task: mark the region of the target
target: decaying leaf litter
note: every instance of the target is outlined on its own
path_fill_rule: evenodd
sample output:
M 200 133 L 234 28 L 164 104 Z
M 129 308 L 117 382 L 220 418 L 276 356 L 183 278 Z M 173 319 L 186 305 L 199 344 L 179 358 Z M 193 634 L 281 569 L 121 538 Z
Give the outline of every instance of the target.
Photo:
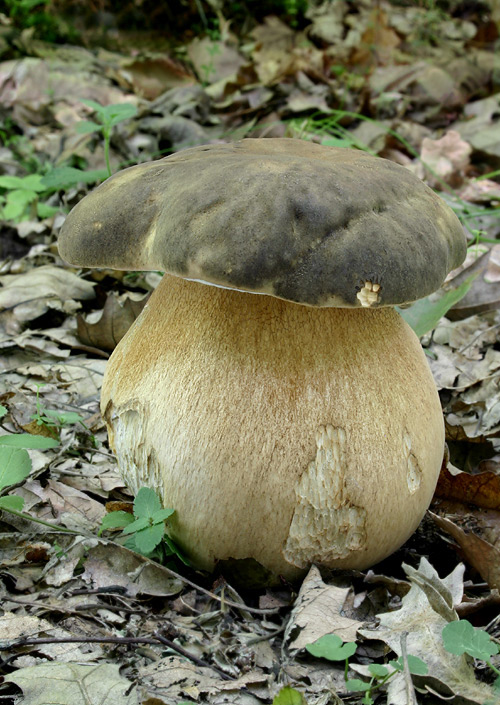
M 59 46 L 36 39 L 32 30 L 16 30 L 6 17 L 0 31 L 0 188 L 2 212 L 0 314 L 2 434 L 29 433 L 57 440 L 53 448 L 28 450 L 32 468 L 26 480 L 1 491 L 24 499 L 23 511 L 47 524 L 40 524 L 6 511 L 2 512 L 0 650 L 5 681 L 0 694 L 13 703 L 22 690 L 26 703 L 60 702 L 221 703 L 270 703 L 284 685 L 294 687 L 312 704 L 361 700 L 345 688 L 344 665 L 311 657 L 304 646 L 331 632 L 358 644 L 350 675 L 366 679 L 369 665 L 408 653 L 425 660 L 427 675 L 397 674 L 382 692 L 381 703 L 486 702 L 491 698 L 491 680 L 482 661 L 445 651 L 440 637 L 442 626 L 460 616 L 499 638 L 500 536 L 498 343 L 500 327 L 498 181 L 500 60 L 496 51 L 500 13 L 497 3 L 457 6 L 450 12 L 359 1 L 311 4 L 300 29 L 285 17 L 267 16 L 238 29 L 218 10 L 218 33 L 201 33 L 157 50 L 139 44 L 132 51 L 125 32 L 111 32 L 112 41 Z M 81 100 L 136 106 L 135 116 L 114 124 L 109 138 L 112 171 L 194 145 L 249 137 L 286 136 L 364 149 L 407 166 L 439 191 L 462 219 L 471 243 L 466 265 L 444 287 L 453 290 L 467 281 L 468 292 L 421 337 L 443 402 L 449 452 L 429 515 L 404 548 L 369 572 L 322 576 L 313 568 L 298 592 L 291 585 L 251 593 L 227 583 L 222 576 L 202 576 L 176 562 L 163 567 L 115 543 L 113 534 L 97 535 L 105 510 L 132 501 L 117 472 L 98 410 L 99 391 L 107 358 L 147 300 L 161 275 L 73 270 L 58 257 L 56 236 L 67 212 L 94 184 L 106 171 L 103 133 L 77 127 L 96 118 L 91 106 Z

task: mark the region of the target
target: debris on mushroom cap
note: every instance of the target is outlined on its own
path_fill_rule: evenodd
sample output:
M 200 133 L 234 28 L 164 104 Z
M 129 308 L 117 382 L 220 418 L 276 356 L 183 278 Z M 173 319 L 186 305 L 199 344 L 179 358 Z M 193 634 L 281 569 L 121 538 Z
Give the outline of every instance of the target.
M 178 276 L 230 288 L 272 295 L 289 301 L 315 306 L 365 307 L 391 305 L 414 301 L 438 289 L 448 273 L 465 259 L 466 239 L 460 222 L 443 200 L 408 170 L 392 162 L 352 149 L 327 147 L 300 140 L 270 138 L 194 147 L 160 160 L 132 167 L 114 175 L 81 201 L 69 215 L 59 237 L 60 255 L 70 263 L 82 266 L 127 269 L 162 270 Z

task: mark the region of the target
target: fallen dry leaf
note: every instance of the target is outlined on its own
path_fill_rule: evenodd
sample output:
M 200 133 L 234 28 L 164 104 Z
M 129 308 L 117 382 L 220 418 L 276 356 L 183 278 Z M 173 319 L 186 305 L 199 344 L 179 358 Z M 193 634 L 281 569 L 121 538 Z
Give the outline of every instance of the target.
M 180 580 L 173 578 L 163 566 L 153 563 L 129 550 L 114 544 L 101 544 L 91 550 L 85 563 L 85 570 L 83 574 L 83 579 L 97 588 L 119 585 L 126 587 L 128 594 L 134 596 L 138 594 L 156 595 L 162 597 L 174 595 L 182 590 L 183 584 Z
M 108 295 L 103 310 L 94 314 L 90 314 L 86 317 L 77 316 L 77 330 L 79 339 L 85 344 L 103 350 L 112 351 L 124 336 L 146 304 L 150 294 L 139 294 L 131 292 L 119 296 L 112 293 Z
M 490 529 L 487 515 L 469 511 L 467 507 L 462 507 L 463 514 L 453 514 L 454 521 L 448 516 L 443 516 L 430 512 L 433 519 L 438 526 L 452 537 L 459 545 L 464 559 L 476 570 L 492 589 L 500 589 L 500 542 L 498 538 L 500 527 L 500 515 L 497 514 L 497 545 L 494 545 L 478 534 Z M 437 505 L 434 509 L 444 513 L 444 506 Z M 463 524 L 465 528 L 459 525 L 458 521 Z
M 439 139 L 435 140 L 428 138 L 423 138 L 420 157 L 421 161 L 421 173 L 417 174 L 422 178 L 425 177 L 428 184 L 435 188 L 442 188 L 443 181 L 455 187 L 462 183 L 464 176 L 464 172 L 469 163 L 472 150 L 471 146 L 461 138 L 459 133 L 453 130 L 449 130 Z
M 136 687 L 131 682 L 120 675 L 120 667 L 116 664 L 99 664 L 59 663 L 53 662 L 26 668 L 22 668 L 5 677 L 6 682 L 16 683 L 23 691 L 25 701 L 33 705 L 45 705 L 49 702 L 56 704 L 70 703 L 74 705 L 88 705 L 92 702 L 106 703 L 108 705 L 130 705 L 137 703 Z
M 0 282 L 3 286 L 0 290 L 0 309 L 13 309 L 18 320 L 25 321 L 32 320 L 46 313 L 49 308 L 54 308 L 69 313 L 73 313 L 81 307 L 77 300 L 88 300 L 95 296 L 93 284 L 84 280 L 68 270 L 50 265 L 30 269 L 26 273 L 0 276 Z
M 436 571 L 425 558 L 421 558 L 419 570 L 413 569 L 409 575 L 412 585 L 408 594 L 403 598 L 401 609 L 388 613 L 379 614 L 380 626 L 374 629 L 360 629 L 360 634 L 369 639 L 381 639 L 400 657 L 402 653 L 402 637 L 406 633 L 407 645 L 407 653 L 419 657 L 427 664 L 428 674 L 414 679 L 420 688 L 429 688 L 447 698 L 458 695 L 467 702 L 482 704 L 492 696 L 492 691 L 487 685 L 476 680 L 473 667 L 465 655 L 454 655 L 445 650 L 441 634 L 443 627 L 450 621 L 439 613 L 444 608 L 446 613 L 453 614 L 453 608 L 461 602 L 463 593 L 463 580 L 464 566 L 460 564 L 445 578 L 441 579 Z M 428 598 L 434 601 L 433 606 Z
M 469 473 L 460 471 L 456 469 L 452 472 L 447 468 L 442 468 L 435 492 L 435 496 L 445 499 L 452 500 L 457 500 L 464 503 L 473 504 L 478 507 L 500 510 L 500 475 L 490 472 L 484 472 L 473 475 Z
M 362 623 L 342 615 L 342 610 L 350 589 L 324 583 L 318 568 L 313 565 L 302 584 L 285 631 L 285 640 L 288 644 L 288 652 L 294 653 L 327 634 L 335 633 L 345 641 L 354 641 L 356 637 L 356 632 Z

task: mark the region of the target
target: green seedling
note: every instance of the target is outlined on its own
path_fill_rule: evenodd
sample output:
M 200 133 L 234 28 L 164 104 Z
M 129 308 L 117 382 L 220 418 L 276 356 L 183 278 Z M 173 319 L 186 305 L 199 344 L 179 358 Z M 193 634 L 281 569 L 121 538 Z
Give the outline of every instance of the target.
M 495 643 L 487 632 L 479 628 L 475 628 L 468 620 L 461 620 L 448 623 L 443 629 L 442 634 L 444 648 L 449 652 L 453 654 L 460 655 L 466 654 L 474 658 L 485 662 L 488 666 L 495 674 L 496 678 L 493 684 L 493 690 L 496 696 L 500 696 L 500 670 L 491 663 L 491 657 L 500 653 L 500 649 L 497 643 Z M 499 702 L 491 700 L 483 705 L 494 705 L 494 702 Z
M 81 102 L 88 106 L 94 111 L 95 121 L 82 121 L 76 125 L 76 131 L 81 134 L 86 134 L 100 132 L 104 140 L 104 148 L 107 171 L 107 175 L 111 176 L 112 172 L 110 164 L 109 153 L 111 135 L 113 127 L 127 119 L 134 117 L 137 112 L 136 106 L 129 103 L 121 103 L 104 106 L 94 101 L 90 100 L 82 99 Z
M 39 393 L 43 384 L 37 385 L 36 400 L 36 412 L 31 415 L 31 419 L 35 421 L 38 426 L 44 426 L 51 430 L 58 430 L 62 427 L 79 423 L 86 429 L 83 419 L 77 412 L 47 409 L 41 405 Z
M 56 447 L 59 443 L 51 438 L 47 438 L 26 433 L 19 434 L 7 434 L 0 437 L 0 492 L 11 486 L 17 485 L 25 480 L 29 475 L 32 469 L 31 460 L 26 449 L 44 449 Z M 24 504 L 24 498 L 14 494 L 0 496 L 0 509 L 22 511 Z M 7 413 L 6 407 L 0 406 L 0 419 Z
M 3 219 L 18 222 L 26 219 L 30 217 L 32 213 L 35 213 L 41 218 L 49 217 L 59 210 L 39 201 L 40 195 L 48 190 L 47 186 L 43 182 L 43 177 L 38 174 L 32 174 L 24 177 L 20 177 L 7 175 L 0 176 L 0 190 L 4 191 L 0 195 L 0 214 Z
M 307 705 L 307 702 L 303 694 L 293 688 L 289 686 L 284 686 L 280 691 L 273 700 L 272 705 Z
M 83 170 L 68 166 L 54 168 L 42 178 L 42 183 L 46 188 L 55 190 L 64 189 L 74 186 L 80 183 L 89 184 L 94 184 L 107 178 L 108 174 L 108 170 L 101 169 L 99 170 Z
M 179 549 L 167 534 L 165 521 L 175 513 L 173 509 L 163 508 L 159 499 L 155 492 L 151 488 L 141 487 L 138 492 L 133 505 L 133 515 L 124 511 L 111 512 L 103 518 L 99 534 L 106 529 L 118 528 L 122 529 L 122 537 L 128 538 L 124 546 L 143 555 L 163 560 L 169 556 L 177 555 L 183 562 L 187 563 Z
M 207 86 L 209 84 L 212 77 L 216 71 L 214 60 L 215 56 L 221 53 L 221 48 L 219 44 L 214 41 L 207 49 L 210 58 L 208 62 L 200 67 L 204 74 L 201 77 L 201 81 L 203 86 Z
M 22 29 L 34 29 L 38 38 L 41 38 L 48 42 L 56 42 L 61 36 L 61 23 L 55 14 L 50 13 L 50 0 L 4 0 L 8 16 L 13 23 L 15 27 Z
M 69 166 L 58 167 L 53 169 L 43 177 L 42 182 L 45 188 L 55 190 L 64 189 L 81 183 L 88 184 L 94 184 L 107 178 L 112 174 L 109 156 L 110 142 L 113 127 L 121 122 L 134 116 L 137 112 L 137 107 L 129 103 L 123 103 L 104 106 L 94 101 L 81 99 L 83 103 L 94 110 L 95 116 L 95 121 L 82 121 L 76 125 L 76 131 L 82 134 L 101 133 L 104 140 L 104 146 L 106 169 L 92 170 L 85 170 Z
M 368 682 L 358 679 L 348 679 L 349 658 L 356 652 L 357 647 L 354 642 L 344 643 L 339 635 L 329 634 L 306 646 L 306 650 L 313 656 L 333 661 L 345 661 L 344 677 L 347 690 L 354 693 L 363 693 L 362 705 L 371 705 L 375 702 L 372 696 L 374 691 L 381 688 L 392 677 L 405 668 L 401 658 L 389 662 L 388 667 L 380 664 L 370 664 L 369 669 L 371 678 Z M 407 661 L 410 672 L 417 675 L 425 675 L 428 669 L 425 663 L 416 656 L 408 656 Z
M 345 670 L 344 677 L 347 690 L 351 692 L 363 693 L 362 705 L 371 705 L 375 702 L 372 697 L 373 692 L 386 684 L 388 680 L 398 673 L 403 671 L 405 667 L 402 657 L 389 661 L 388 665 L 378 664 L 370 664 L 368 668 L 371 677 L 369 681 L 348 678 L 348 659 L 356 652 L 356 644 L 352 642 L 344 643 L 340 637 L 334 634 L 330 634 L 322 637 L 312 644 L 306 646 L 306 650 L 314 656 L 324 658 L 331 661 L 341 661 L 345 659 Z M 466 654 L 476 659 L 484 661 L 496 676 L 493 686 L 493 692 L 496 699 L 489 700 L 482 705 L 496 705 L 500 692 L 500 670 L 491 663 L 491 658 L 500 653 L 500 648 L 487 632 L 481 629 L 473 627 L 466 619 L 448 623 L 442 630 L 443 647 L 450 653 L 458 655 Z M 411 674 L 421 676 L 428 674 L 428 668 L 424 661 L 410 653 L 405 660 Z
M 426 333 L 434 329 L 442 317 L 446 315 L 450 308 L 463 298 L 471 287 L 476 275 L 472 275 L 465 280 L 460 286 L 440 294 L 418 300 L 408 308 L 404 309 L 396 306 L 396 309 L 399 313 L 410 326 L 418 337 L 422 337 Z
M 169 556 L 178 556 L 187 566 L 189 563 L 180 550 L 166 533 L 165 521 L 174 513 L 173 509 L 163 508 L 155 492 L 148 488 L 140 488 L 134 502 L 134 515 L 121 511 L 108 513 L 103 519 L 99 534 L 106 529 L 121 528 L 126 547 L 150 558 L 158 559 L 164 563 Z M 25 433 L 0 435 L 0 495 L 10 487 L 20 484 L 28 477 L 32 469 L 31 460 L 26 449 L 47 449 L 56 447 L 59 443 L 56 439 Z M 78 532 L 46 522 L 23 512 L 24 498 L 14 494 L 4 494 L 0 499 L 0 509 L 20 517 L 43 525 L 64 533 L 76 534 Z M 65 423 L 83 423 L 82 417 L 73 412 L 58 412 L 50 410 L 41 410 L 37 389 L 37 414 L 33 415 L 41 424 L 52 424 L 59 426 Z M 7 409 L 0 404 L 0 419 L 7 414 Z

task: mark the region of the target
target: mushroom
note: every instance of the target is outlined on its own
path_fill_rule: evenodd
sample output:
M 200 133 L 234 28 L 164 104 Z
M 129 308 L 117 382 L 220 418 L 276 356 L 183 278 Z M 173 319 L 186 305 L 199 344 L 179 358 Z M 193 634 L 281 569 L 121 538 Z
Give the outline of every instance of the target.
M 144 485 L 155 489 L 175 513 L 170 523 L 171 533 L 197 567 L 212 570 L 218 561 L 253 559 L 273 575 L 296 580 L 312 563 L 331 568 L 364 569 L 394 552 L 416 529 L 431 500 L 443 457 L 444 431 L 440 400 L 418 339 L 393 306 L 421 298 L 439 288 L 448 272 L 463 261 L 466 249 L 464 231 L 450 207 L 406 168 L 355 150 L 327 147 L 294 139 L 246 139 L 239 142 L 196 147 L 153 162 L 128 168 L 107 180 L 72 209 L 58 240 L 61 256 L 75 266 L 167 271 L 146 307 L 109 359 L 102 390 L 102 411 L 123 478 L 134 492 Z

